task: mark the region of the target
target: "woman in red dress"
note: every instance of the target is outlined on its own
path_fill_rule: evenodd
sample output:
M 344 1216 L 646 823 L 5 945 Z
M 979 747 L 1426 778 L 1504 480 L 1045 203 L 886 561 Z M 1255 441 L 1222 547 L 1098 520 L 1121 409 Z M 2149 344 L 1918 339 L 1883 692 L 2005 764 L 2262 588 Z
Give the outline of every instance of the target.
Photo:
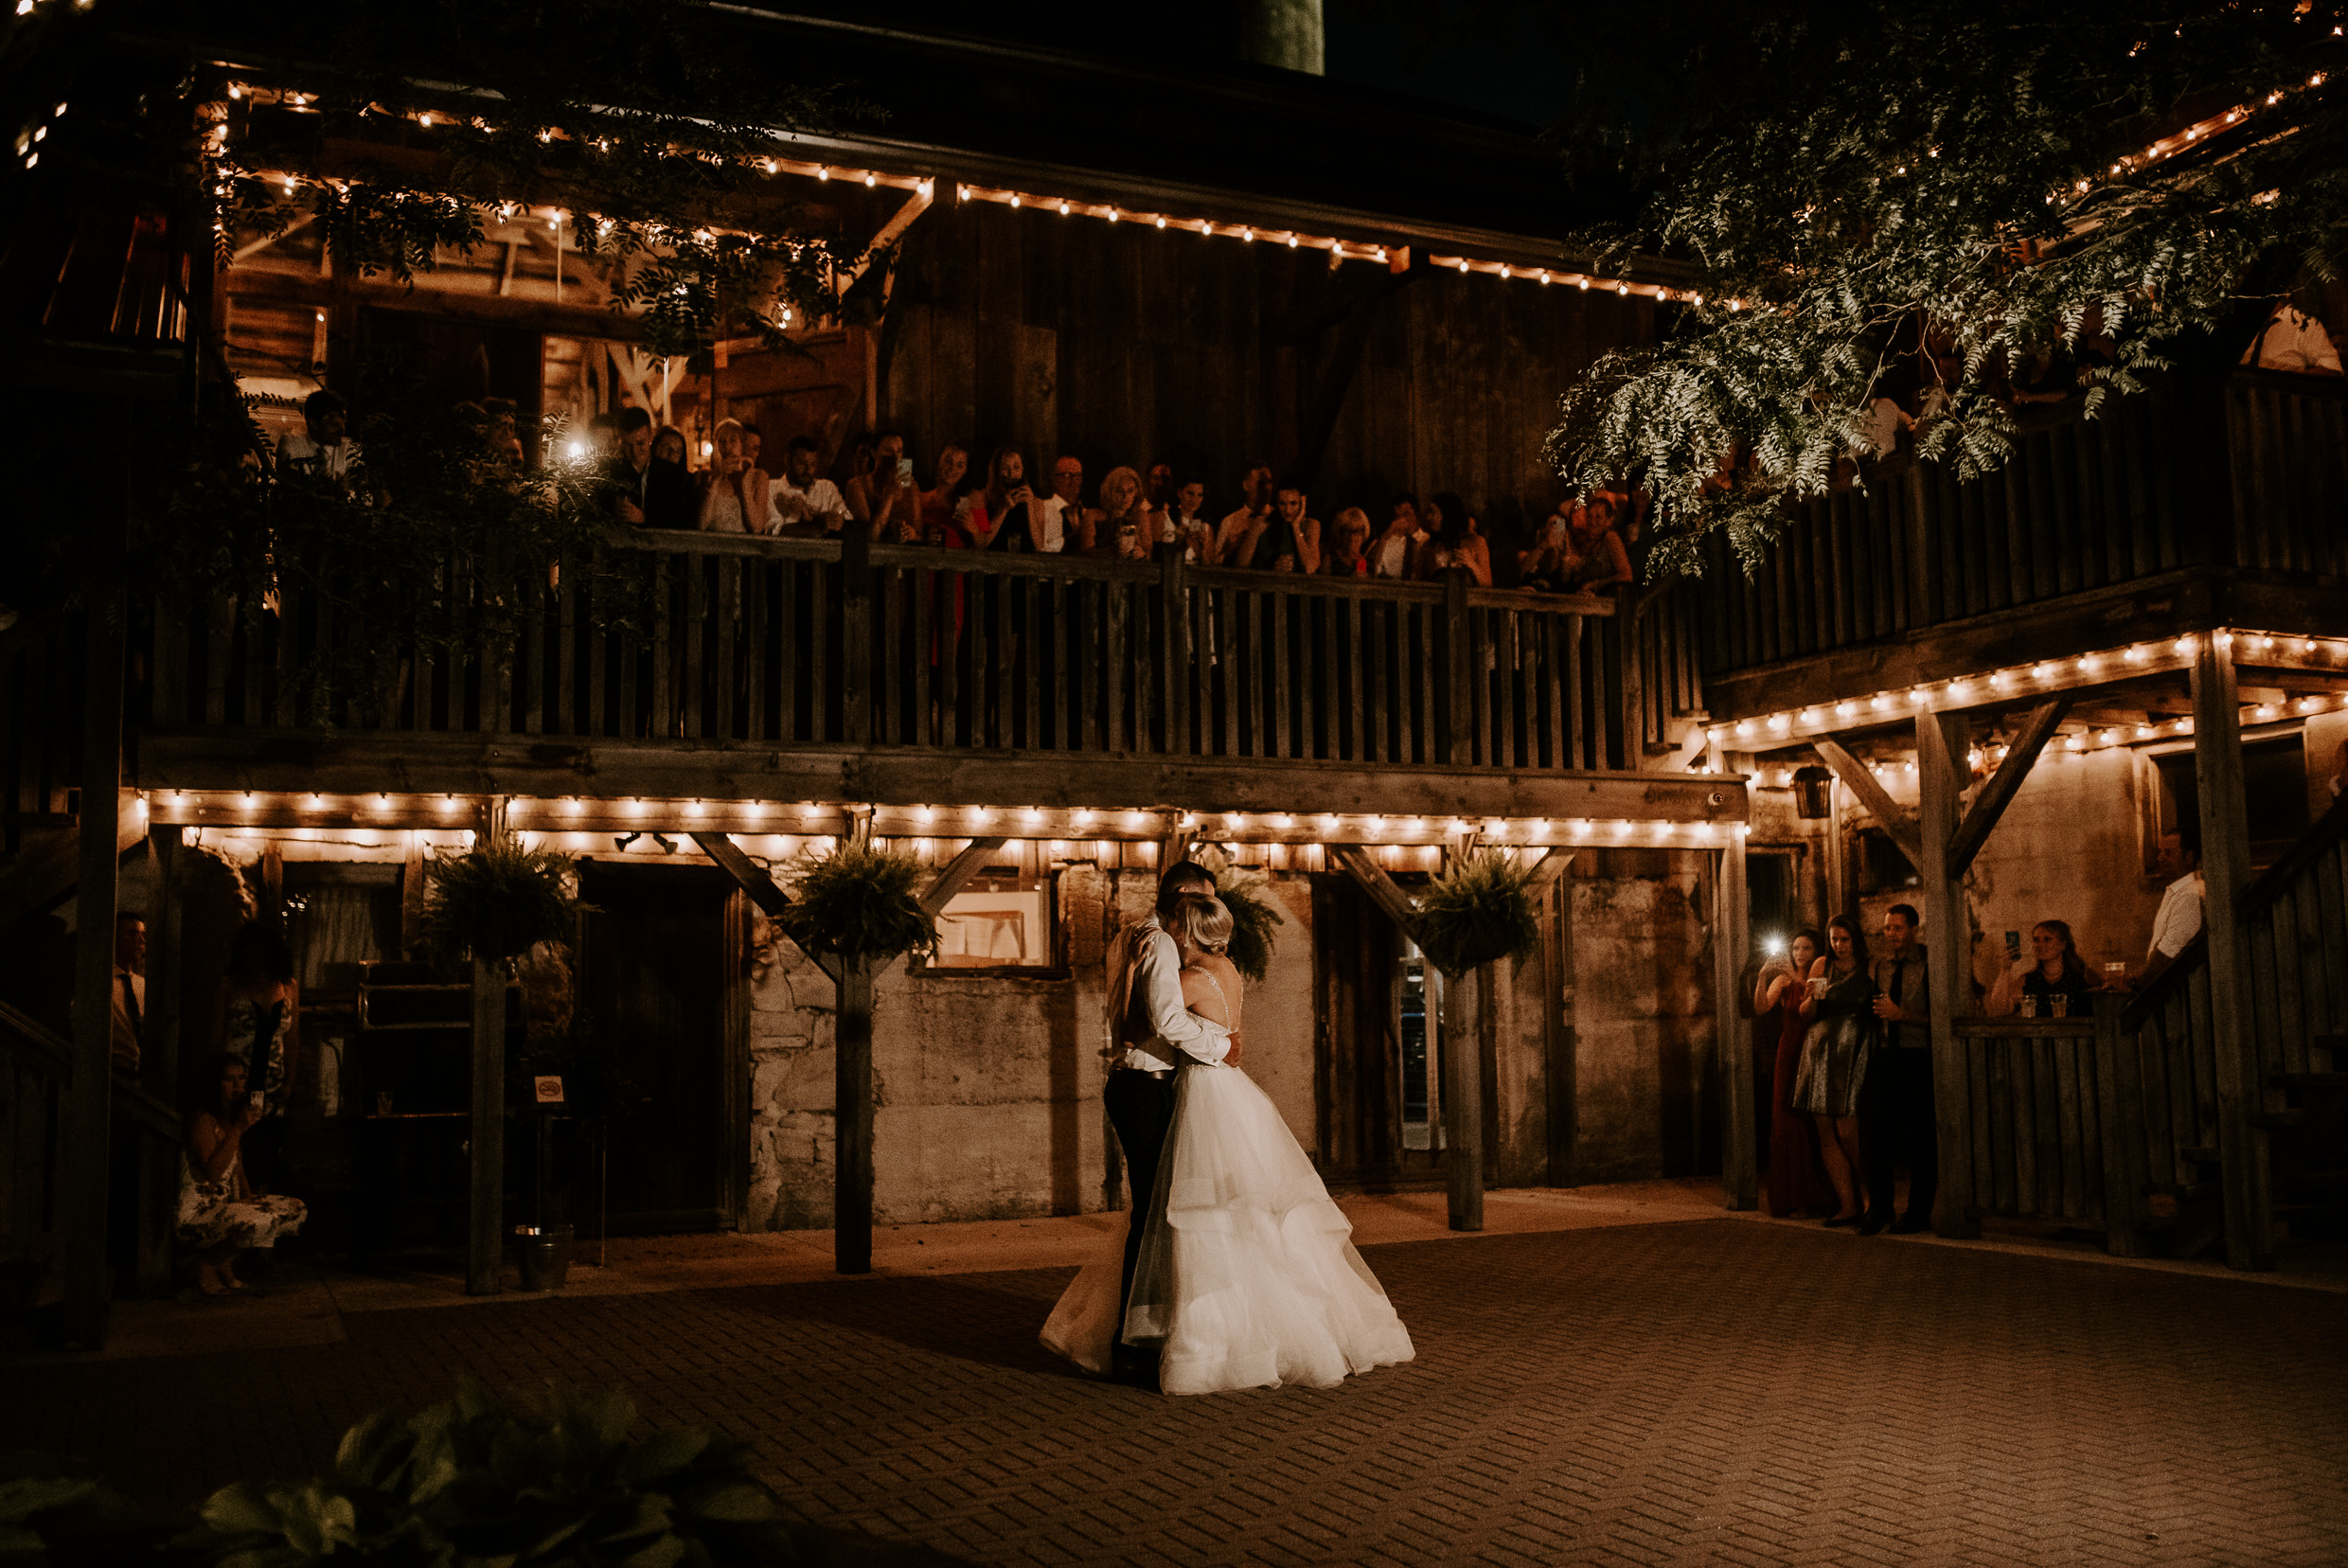
M 1791 938 L 1787 958 L 1763 968 L 1754 997 L 1755 1017 L 1765 1025 L 1775 1009 L 1780 1022 L 1770 1099 L 1769 1164 L 1765 1183 L 1765 1203 L 1772 1217 L 1789 1217 L 1810 1209 L 1835 1209 L 1838 1200 L 1821 1163 L 1812 1117 L 1791 1108 L 1791 1089 L 1806 1029 L 1813 1020 L 1803 1015 L 1796 1005 L 1811 965 L 1825 949 L 1821 934 L 1806 927 Z

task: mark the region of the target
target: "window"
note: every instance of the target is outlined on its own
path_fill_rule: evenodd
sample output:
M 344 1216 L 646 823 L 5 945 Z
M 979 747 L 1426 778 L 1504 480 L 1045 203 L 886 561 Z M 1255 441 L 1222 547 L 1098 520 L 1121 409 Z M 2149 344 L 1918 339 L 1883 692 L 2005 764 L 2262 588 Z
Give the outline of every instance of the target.
M 2244 791 L 2252 860 L 2262 866 L 2278 858 L 2309 826 L 2307 771 L 2303 735 L 2292 734 L 2243 742 Z M 2195 753 L 2189 746 L 2158 754 L 2153 758 L 2159 781 L 2156 803 L 2158 815 L 2151 840 L 2179 830 L 2179 824 L 2198 814 L 2198 794 Z
M 1054 879 L 1047 868 L 998 864 L 985 867 L 946 905 L 939 918 L 939 948 L 923 967 L 932 971 L 1009 970 L 1051 970 L 1058 964 Z

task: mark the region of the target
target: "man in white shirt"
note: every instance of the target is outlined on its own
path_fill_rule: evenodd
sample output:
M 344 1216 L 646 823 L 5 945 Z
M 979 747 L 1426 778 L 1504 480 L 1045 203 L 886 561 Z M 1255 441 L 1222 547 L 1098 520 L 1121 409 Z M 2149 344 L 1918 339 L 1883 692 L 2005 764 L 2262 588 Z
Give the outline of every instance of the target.
M 2203 929 L 2205 887 L 2200 870 L 2197 826 L 2187 824 L 2181 832 L 2164 835 L 2160 841 L 2155 868 L 2156 877 L 2172 879 L 2164 892 L 2145 962 L 2126 983 L 2138 990 L 2157 981 Z
M 840 490 L 831 480 L 816 477 L 821 454 L 815 441 L 804 436 L 792 438 L 788 448 L 784 473 L 769 485 L 769 516 L 763 531 L 769 534 L 797 537 L 821 537 L 837 533 L 851 514 Z
M 1184 1054 L 1201 1062 L 1237 1061 L 1242 1052 L 1238 1036 L 1223 1037 L 1204 1027 L 1183 1001 L 1178 947 L 1163 924 L 1185 894 L 1214 895 L 1213 876 L 1198 864 L 1183 860 L 1161 877 L 1155 911 L 1130 933 L 1130 946 L 1112 994 L 1117 1039 L 1125 1047 L 1104 1088 L 1104 1105 L 1124 1156 L 1131 1195 L 1120 1295 L 1119 1322 L 1130 1292 L 1160 1161 L 1175 1110 L 1177 1060 Z M 1155 1384 L 1155 1367 L 1147 1357 L 1119 1341 L 1113 1347 L 1112 1376 L 1118 1381 Z
M 1042 528 L 1035 545 L 1040 553 L 1081 552 L 1093 548 L 1095 525 L 1105 513 L 1084 507 L 1081 496 L 1084 475 L 1081 460 L 1074 455 L 1061 455 L 1054 464 L 1051 478 L 1053 495 L 1041 504 Z
M 277 454 L 280 465 L 341 481 L 347 488 L 359 456 L 358 445 L 347 437 L 348 415 L 344 400 L 331 391 L 321 389 L 311 394 L 304 403 L 305 431 L 288 434 L 280 441 Z

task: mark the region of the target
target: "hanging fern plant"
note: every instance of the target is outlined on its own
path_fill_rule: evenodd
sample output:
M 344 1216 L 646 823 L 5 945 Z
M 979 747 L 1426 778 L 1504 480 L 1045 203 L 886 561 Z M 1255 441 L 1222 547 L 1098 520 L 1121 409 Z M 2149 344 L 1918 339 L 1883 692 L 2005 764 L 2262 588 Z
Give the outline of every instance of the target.
M 1266 978 L 1274 949 L 1273 928 L 1286 922 L 1265 895 L 1270 882 L 1263 875 L 1236 866 L 1219 847 L 1209 846 L 1200 850 L 1198 859 L 1215 881 L 1217 896 L 1231 913 L 1235 924 L 1225 953 L 1243 978 L 1259 983 Z
M 1503 851 L 1488 849 L 1467 855 L 1432 882 L 1419 901 L 1416 938 L 1431 960 L 1446 974 L 1455 976 L 1503 957 L 1523 960 L 1537 951 L 1540 934 L 1538 911 L 1528 890 L 1531 875 Z
M 777 918 L 784 931 L 806 951 L 858 960 L 886 961 L 907 952 L 932 952 L 939 939 L 935 920 L 920 904 L 917 891 L 928 873 L 920 861 L 906 853 L 848 841 L 831 853 L 800 861 L 785 873 L 784 881 L 792 901 Z
M 542 943 L 568 941 L 582 905 L 572 894 L 571 862 L 564 856 L 525 848 L 517 838 L 507 835 L 485 841 L 464 854 L 431 860 L 422 930 L 429 947 L 448 960 L 486 959 L 499 961 L 515 958 Z

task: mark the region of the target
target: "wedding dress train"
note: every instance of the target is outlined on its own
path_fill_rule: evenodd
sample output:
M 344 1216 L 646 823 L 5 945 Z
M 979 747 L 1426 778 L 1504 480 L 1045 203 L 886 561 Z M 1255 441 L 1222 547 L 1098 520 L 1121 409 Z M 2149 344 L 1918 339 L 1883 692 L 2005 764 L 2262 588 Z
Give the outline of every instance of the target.
M 1175 1113 L 1122 1332 L 1128 1344 L 1161 1345 L 1160 1387 L 1170 1396 L 1295 1383 L 1327 1388 L 1352 1374 L 1414 1359 L 1413 1344 L 1381 1288 L 1350 1241 L 1350 1226 L 1269 1097 L 1239 1068 L 1194 1063 L 1180 1070 Z M 1126 1227 L 1120 1226 L 1105 1252 L 1083 1269 L 1055 1307 L 1041 1335 L 1045 1346 L 1093 1372 L 1110 1369 Z

